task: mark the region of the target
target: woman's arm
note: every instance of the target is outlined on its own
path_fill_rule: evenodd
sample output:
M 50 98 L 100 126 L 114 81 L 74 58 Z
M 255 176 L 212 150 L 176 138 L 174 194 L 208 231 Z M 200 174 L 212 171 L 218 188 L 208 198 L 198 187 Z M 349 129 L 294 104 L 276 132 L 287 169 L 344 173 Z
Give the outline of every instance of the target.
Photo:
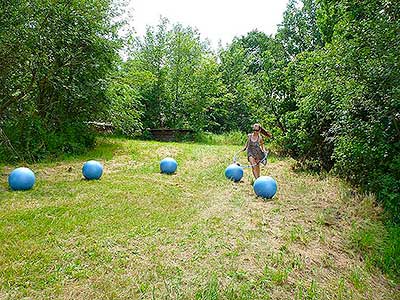
M 246 151 L 246 150 L 248 146 L 248 140 L 247 140 L 245 145 L 243 149 L 242 150 L 242 151 Z
M 249 138 L 247 138 L 244 148 L 243 147 L 242 151 L 246 151 L 246 150 L 248 147 Z

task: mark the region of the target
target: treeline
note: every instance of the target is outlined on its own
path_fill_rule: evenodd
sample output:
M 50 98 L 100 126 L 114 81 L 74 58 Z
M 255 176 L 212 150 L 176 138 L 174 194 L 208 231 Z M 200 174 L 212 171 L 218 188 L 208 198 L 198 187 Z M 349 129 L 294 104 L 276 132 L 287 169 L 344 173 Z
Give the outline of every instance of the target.
M 54 154 L 79 152 L 93 145 L 94 139 L 88 121 L 112 122 L 119 132 L 129 136 L 141 135 L 149 128 L 163 127 L 192 129 L 217 133 L 236 131 L 248 132 L 252 123 L 260 122 L 271 131 L 281 151 L 293 157 L 304 167 L 319 171 L 332 171 L 368 192 L 373 192 L 394 218 L 399 220 L 400 175 L 400 6 L 394 1 L 369 0 L 365 1 L 334 0 L 290 0 L 276 34 L 271 36 L 259 31 L 253 31 L 214 51 L 195 29 L 161 19 L 158 26 L 148 27 L 144 37 L 131 36 L 127 62 L 121 62 L 118 53 L 124 41 L 117 35 L 120 24 L 113 22 L 116 12 L 110 0 L 81 0 L 65 1 L 36 0 L 32 1 L 9 1 L 0 8 L 0 159 L 32 161 Z
M 213 128 L 209 112 L 210 106 L 215 106 L 214 102 L 219 103 L 225 102 L 226 90 L 221 79 L 217 58 L 211 51 L 208 44 L 202 41 L 198 32 L 194 29 L 177 24 L 171 26 L 167 19 L 162 19 L 157 27 L 148 27 L 144 37 L 135 39 L 131 46 L 130 59 L 121 65 L 121 69 L 116 72 L 111 85 L 115 106 L 123 106 L 129 104 L 131 110 L 137 113 L 133 115 L 125 115 L 123 119 L 119 115 L 112 116 L 112 120 L 122 132 L 134 134 L 133 128 L 140 132 L 143 128 L 157 128 L 161 127 L 178 128 L 192 128 L 198 130 L 209 130 Z M 117 101 L 118 95 L 126 94 Z M 134 128 L 129 124 L 137 124 Z M 125 90 L 121 91 L 123 85 Z

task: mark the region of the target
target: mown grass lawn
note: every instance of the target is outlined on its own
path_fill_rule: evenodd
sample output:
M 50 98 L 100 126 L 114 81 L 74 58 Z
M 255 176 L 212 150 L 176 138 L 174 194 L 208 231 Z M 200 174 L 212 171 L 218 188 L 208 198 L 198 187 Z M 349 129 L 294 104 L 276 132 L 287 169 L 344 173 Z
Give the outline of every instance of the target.
M 58 162 L 42 163 L 30 166 L 36 173 L 37 181 L 33 191 L 12 192 L 7 189 L 7 177 L 12 166 L 3 166 L 0 190 L 0 299 L 289 299 L 395 299 L 400 297 L 397 286 L 361 257 L 351 239 L 358 224 L 377 218 L 379 211 L 371 197 L 362 198 L 333 177 L 326 177 L 292 171 L 292 160 L 272 156 L 262 174 L 275 177 L 279 186 L 277 196 L 271 201 L 264 201 L 254 196 L 250 183 L 251 175 L 248 169 L 242 182 L 235 184 L 225 179 L 223 173 L 239 146 L 147 142 L 103 137 L 96 148 L 85 156 L 68 158 Z M 97 159 L 103 162 L 105 171 L 100 181 L 82 181 L 81 164 L 88 159 Z M 177 174 L 168 176 L 159 173 L 159 160 L 167 156 L 175 157 L 179 164 Z

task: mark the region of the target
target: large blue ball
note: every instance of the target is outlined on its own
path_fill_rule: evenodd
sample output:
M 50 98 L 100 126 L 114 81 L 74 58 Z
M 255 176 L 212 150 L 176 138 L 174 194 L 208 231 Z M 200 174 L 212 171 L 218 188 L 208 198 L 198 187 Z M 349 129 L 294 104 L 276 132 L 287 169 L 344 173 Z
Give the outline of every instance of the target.
M 160 163 L 160 169 L 162 173 L 171 174 L 175 172 L 177 168 L 178 165 L 176 161 L 172 158 L 166 157 L 168 158 L 164 158 Z
M 99 162 L 94 160 L 90 160 L 90 161 L 85 162 L 82 168 L 82 172 L 84 177 L 89 180 L 99 179 L 102 175 L 103 171 L 103 165 Z
M 244 173 L 243 168 L 239 166 L 236 164 L 230 164 L 225 170 L 225 177 L 236 182 L 240 181 L 242 178 Z
M 32 188 L 35 182 L 35 176 L 33 172 L 28 168 L 24 167 L 21 167 L 16 169 L 11 172 L 8 178 L 9 185 L 11 189 L 16 191 L 19 190 L 28 190 Z
M 275 180 L 272 177 L 268 176 L 262 176 L 257 179 L 256 180 L 253 185 L 254 190 L 257 195 L 263 198 L 267 198 L 269 199 L 273 197 L 276 193 L 277 189 L 277 184 Z

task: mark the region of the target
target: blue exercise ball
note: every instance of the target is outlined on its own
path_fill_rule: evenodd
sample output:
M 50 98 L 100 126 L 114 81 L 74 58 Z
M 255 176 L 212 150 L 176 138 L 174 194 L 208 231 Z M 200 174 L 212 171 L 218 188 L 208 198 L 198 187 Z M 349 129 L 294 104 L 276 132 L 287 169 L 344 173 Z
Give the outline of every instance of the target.
M 268 176 L 261 176 L 254 182 L 253 187 L 256 194 L 258 196 L 269 199 L 273 197 L 276 193 L 277 189 L 277 184 L 275 180 L 272 177 Z
M 242 178 L 244 173 L 243 168 L 239 166 L 236 164 L 230 164 L 225 170 L 225 177 L 236 182 L 240 181 Z
M 24 167 L 20 167 L 13 170 L 10 174 L 8 178 L 8 182 L 11 189 L 16 191 L 21 190 L 28 190 L 32 188 L 35 182 L 35 176 L 33 172 L 33 171 L 28 168 Z
M 85 162 L 82 168 L 82 173 L 84 177 L 88 180 L 95 180 L 99 179 L 102 175 L 103 171 L 103 165 L 99 162 L 94 160 L 90 160 L 90 161 Z
M 170 158 L 168 157 L 161 160 L 160 165 L 160 169 L 162 173 L 170 174 L 174 173 L 177 169 L 178 164 L 177 163 L 173 158 Z

